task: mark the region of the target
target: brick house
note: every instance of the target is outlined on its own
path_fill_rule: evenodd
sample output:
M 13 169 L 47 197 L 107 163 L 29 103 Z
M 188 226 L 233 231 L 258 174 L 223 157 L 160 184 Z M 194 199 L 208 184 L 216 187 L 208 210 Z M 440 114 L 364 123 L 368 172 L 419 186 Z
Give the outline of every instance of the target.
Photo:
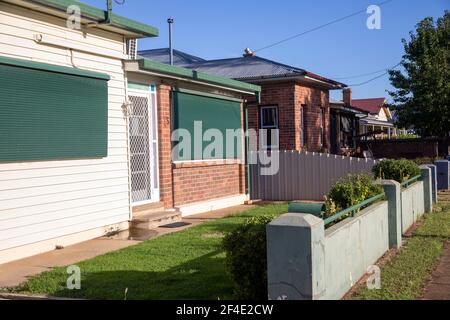
M 360 120 L 360 134 L 368 138 L 387 139 L 397 135 L 397 128 L 395 127 L 393 117 L 387 103 L 386 98 L 382 97 L 378 98 L 358 99 L 352 99 L 352 95 L 351 90 L 348 90 L 349 99 L 351 100 L 351 105 L 368 113 L 368 116 Z
M 251 145 L 249 149 L 254 150 L 258 147 L 274 147 L 278 144 L 280 150 L 305 150 L 317 152 L 330 150 L 330 114 L 329 91 L 343 89 L 346 85 L 323 77 L 303 69 L 283 64 L 256 56 L 248 51 L 243 57 L 215 60 L 207 60 L 175 50 L 174 55 L 174 64 L 199 71 L 208 73 L 254 84 L 261 86 L 261 101 L 258 103 L 250 97 L 246 105 L 248 109 L 248 127 L 257 130 L 264 128 L 269 132 L 266 136 L 259 136 L 258 146 Z M 169 63 L 169 49 L 162 49 L 139 51 L 140 56 L 163 63 Z M 269 134 L 271 129 L 279 129 L 278 143 L 273 142 Z
M 176 128 L 195 135 L 195 122 L 202 122 L 204 129 L 243 130 L 243 100 L 260 96 L 260 86 L 187 69 L 136 58 L 135 39 L 157 37 L 157 28 L 114 14 L 108 5 L 107 11 L 73 0 L 2 0 L 0 7 L 0 136 L 0 264 L 102 236 L 150 228 L 178 220 L 183 216 L 245 203 L 246 198 L 244 136 L 236 137 L 232 154 L 207 154 L 201 136 L 200 154 L 188 149 L 173 156 L 172 150 L 182 142 L 171 141 Z M 79 29 L 66 24 L 70 16 L 68 6 L 78 6 L 81 14 Z
M 153 154 L 151 146 L 149 157 L 156 164 L 152 167 L 159 168 L 158 177 L 153 177 L 149 188 L 154 191 L 157 197 L 148 197 L 145 186 L 147 179 L 142 177 L 141 158 L 141 148 L 133 136 L 133 125 L 130 129 L 131 149 L 131 158 L 136 157 L 136 161 L 131 160 L 131 189 L 135 209 L 139 211 L 149 202 L 161 201 L 166 209 L 174 208 L 183 215 L 189 215 L 244 203 L 248 199 L 246 195 L 244 138 L 242 134 L 236 138 L 233 154 L 212 155 L 196 154 L 194 145 L 190 151 L 178 154 L 173 151 L 178 142 L 173 140 L 176 129 L 188 131 L 191 135 L 193 144 L 200 140 L 202 152 L 208 143 L 201 141 L 205 132 L 209 129 L 220 130 L 224 136 L 227 129 L 241 130 L 244 126 L 243 97 L 258 96 L 260 88 L 254 85 L 222 77 L 213 76 L 181 67 L 168 65 L 146 59 L 125 61 L 125 67 L 128 83 L 128 96 L 136 108 L 142 100 L 156 116 L 150 115 L 151 121 L 150 128 L 157 128 L 156 138 L 159 150 Z M 195 122 L 202 122 L 202 137 L 195 137 Z M 149 139 L 154 140 L 150 129 Z M 228 148 L 224 144 L 223 149 Z

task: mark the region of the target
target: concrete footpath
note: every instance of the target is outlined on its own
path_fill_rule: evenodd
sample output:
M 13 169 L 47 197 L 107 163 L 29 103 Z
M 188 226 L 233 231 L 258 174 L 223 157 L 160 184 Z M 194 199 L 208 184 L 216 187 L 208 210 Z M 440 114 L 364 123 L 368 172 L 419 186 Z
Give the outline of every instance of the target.
M 431 276 L 431 279 L 428 283 L 425 288 L 424 300 L 450 300 L 450 243 L 447 243 L 444 249 L 444 252 L 437 267 Z
M 72 265 L 85 260 L 91 259 L 97 256 L 122 249 L 142 242 L 142 240 L 129 240 L 126 236 L 123 240 L 120 236 L 109 238 L 101 238 L 88 241 L 71 246 L 60 250 L 56 250 L 31 257 L 1 265 L 0 266 L 0 289 L 17 286 L 24 282 L 30 277 L 52 269 L 56 267 L 62 267 Z M 242 205 L 208 213 L 187 217 L 183 219 L 184 225 L 172 228 L 162 227 L 150 230 L 147 240 L 153 239 L 168 234 L 178 232 L 205 222 L 222 218 L 230 215 L 237 214 L 255 207 L 254 205 Z

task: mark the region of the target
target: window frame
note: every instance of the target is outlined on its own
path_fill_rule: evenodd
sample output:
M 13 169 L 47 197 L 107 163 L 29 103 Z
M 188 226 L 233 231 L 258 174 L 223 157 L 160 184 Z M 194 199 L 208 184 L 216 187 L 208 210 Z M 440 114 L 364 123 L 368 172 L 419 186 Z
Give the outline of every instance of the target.
M 110 75 L 85 70 L 38 62 L 4 57 L 0 57 L 0 82 L 7 83 L 2 85 L 0 92 L 9 90 L 8 94 L 0 95 L 0 103 L 4 106 L 0 113 L 3 119 L 9 121 L 8 125 L 3 125 L 0 135 L 9 137 L 1 142 L 0 163 L 58 161 L 89 159 L 99 159 L 108 157 L 109 83 Z M 18 91 L 21 95 L 20 100 L 13 97 Z M 14 78 L 7 77 L 8 73 L 12 74 Z
M 278 149 L 279 147 L 279 133 L 277 136 L 277 140 L 278 140 L 276 144 L 273 144 L 271 140 L 271 130 L 279 130 L 279 106 L 277 105 L 264 105 L 259 107 L 259 128 L 265 130 L 263 129 L 267 130 L 267 135 L 263 137 L 260 133 L 260 138 L 266 138 L 266 141 L 262 141 L 260 142 L 260 146 L 265 150 L 269 150 Z M 263 122 L 264 122 L 263 111 L 270 109 L 275 110 L 275 118 L 274 125 L 269 126 L 265 126 Z M 269 138 L 270 140 L 270 146 L 268 143 Z

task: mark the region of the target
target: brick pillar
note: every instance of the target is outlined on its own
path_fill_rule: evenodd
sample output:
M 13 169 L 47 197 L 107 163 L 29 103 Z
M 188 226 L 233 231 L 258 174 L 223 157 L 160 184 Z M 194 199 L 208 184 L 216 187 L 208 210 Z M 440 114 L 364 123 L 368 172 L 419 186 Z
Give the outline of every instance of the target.
M 245 194 L 246 192 L 246 152 L 249 150 L 246 150 L 246 135 L 245 137 L 246 132 L 243 130 L 246 128 L 245 119 L 244 103 L 241 103 L 241 127 L 243 131 L 242 132 L 243 134 L 241 138 L 242 150 L 242 155 L 241 157 L 242 163 L 239 167 L 239 193 L 241 194 Z
M 161 200 L 164 204 L 165 208 L 174 208 L 173 193 L 173 174 L 172 170 L 171 147 L 172 146 L 171 139 L 171 108 L 170 95 L 171 87 L 166 85 L 160 85 L 158 89 L 158 122 L 159 144 L 159 163 L 160 185 L 160 196 Z
M 346 106 L 351 106 L 352 102 L 352 89 L 350 88 L 345 88 L 343 91 L 343 102 L 344 102 Z

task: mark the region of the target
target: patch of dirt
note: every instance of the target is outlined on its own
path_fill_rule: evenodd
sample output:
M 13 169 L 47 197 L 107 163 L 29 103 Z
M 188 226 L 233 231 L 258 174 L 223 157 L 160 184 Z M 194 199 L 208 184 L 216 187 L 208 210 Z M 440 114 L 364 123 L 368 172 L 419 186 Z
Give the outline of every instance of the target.
M 403 237 L 407 239 L 407 238 L 411 238 L 417 229 L 418 228 L 424 223 L 424 219 L 422 218 L 414 224 L 407 230 L 403 236 Z
M 437 276 L 438 270 L 441 264 L 443 256 L 444 256 L 446 251 L 450 250 L 450 242 L 446 241 L 444 244 L 443 249 L 443 255 L 436 261 L 427 278 L 422 288 L 421 298 L 419 299 L 424 300 L 428 293 L 429 293 L 429 289 L 434 281 L 435 282 L 436 282 Z

